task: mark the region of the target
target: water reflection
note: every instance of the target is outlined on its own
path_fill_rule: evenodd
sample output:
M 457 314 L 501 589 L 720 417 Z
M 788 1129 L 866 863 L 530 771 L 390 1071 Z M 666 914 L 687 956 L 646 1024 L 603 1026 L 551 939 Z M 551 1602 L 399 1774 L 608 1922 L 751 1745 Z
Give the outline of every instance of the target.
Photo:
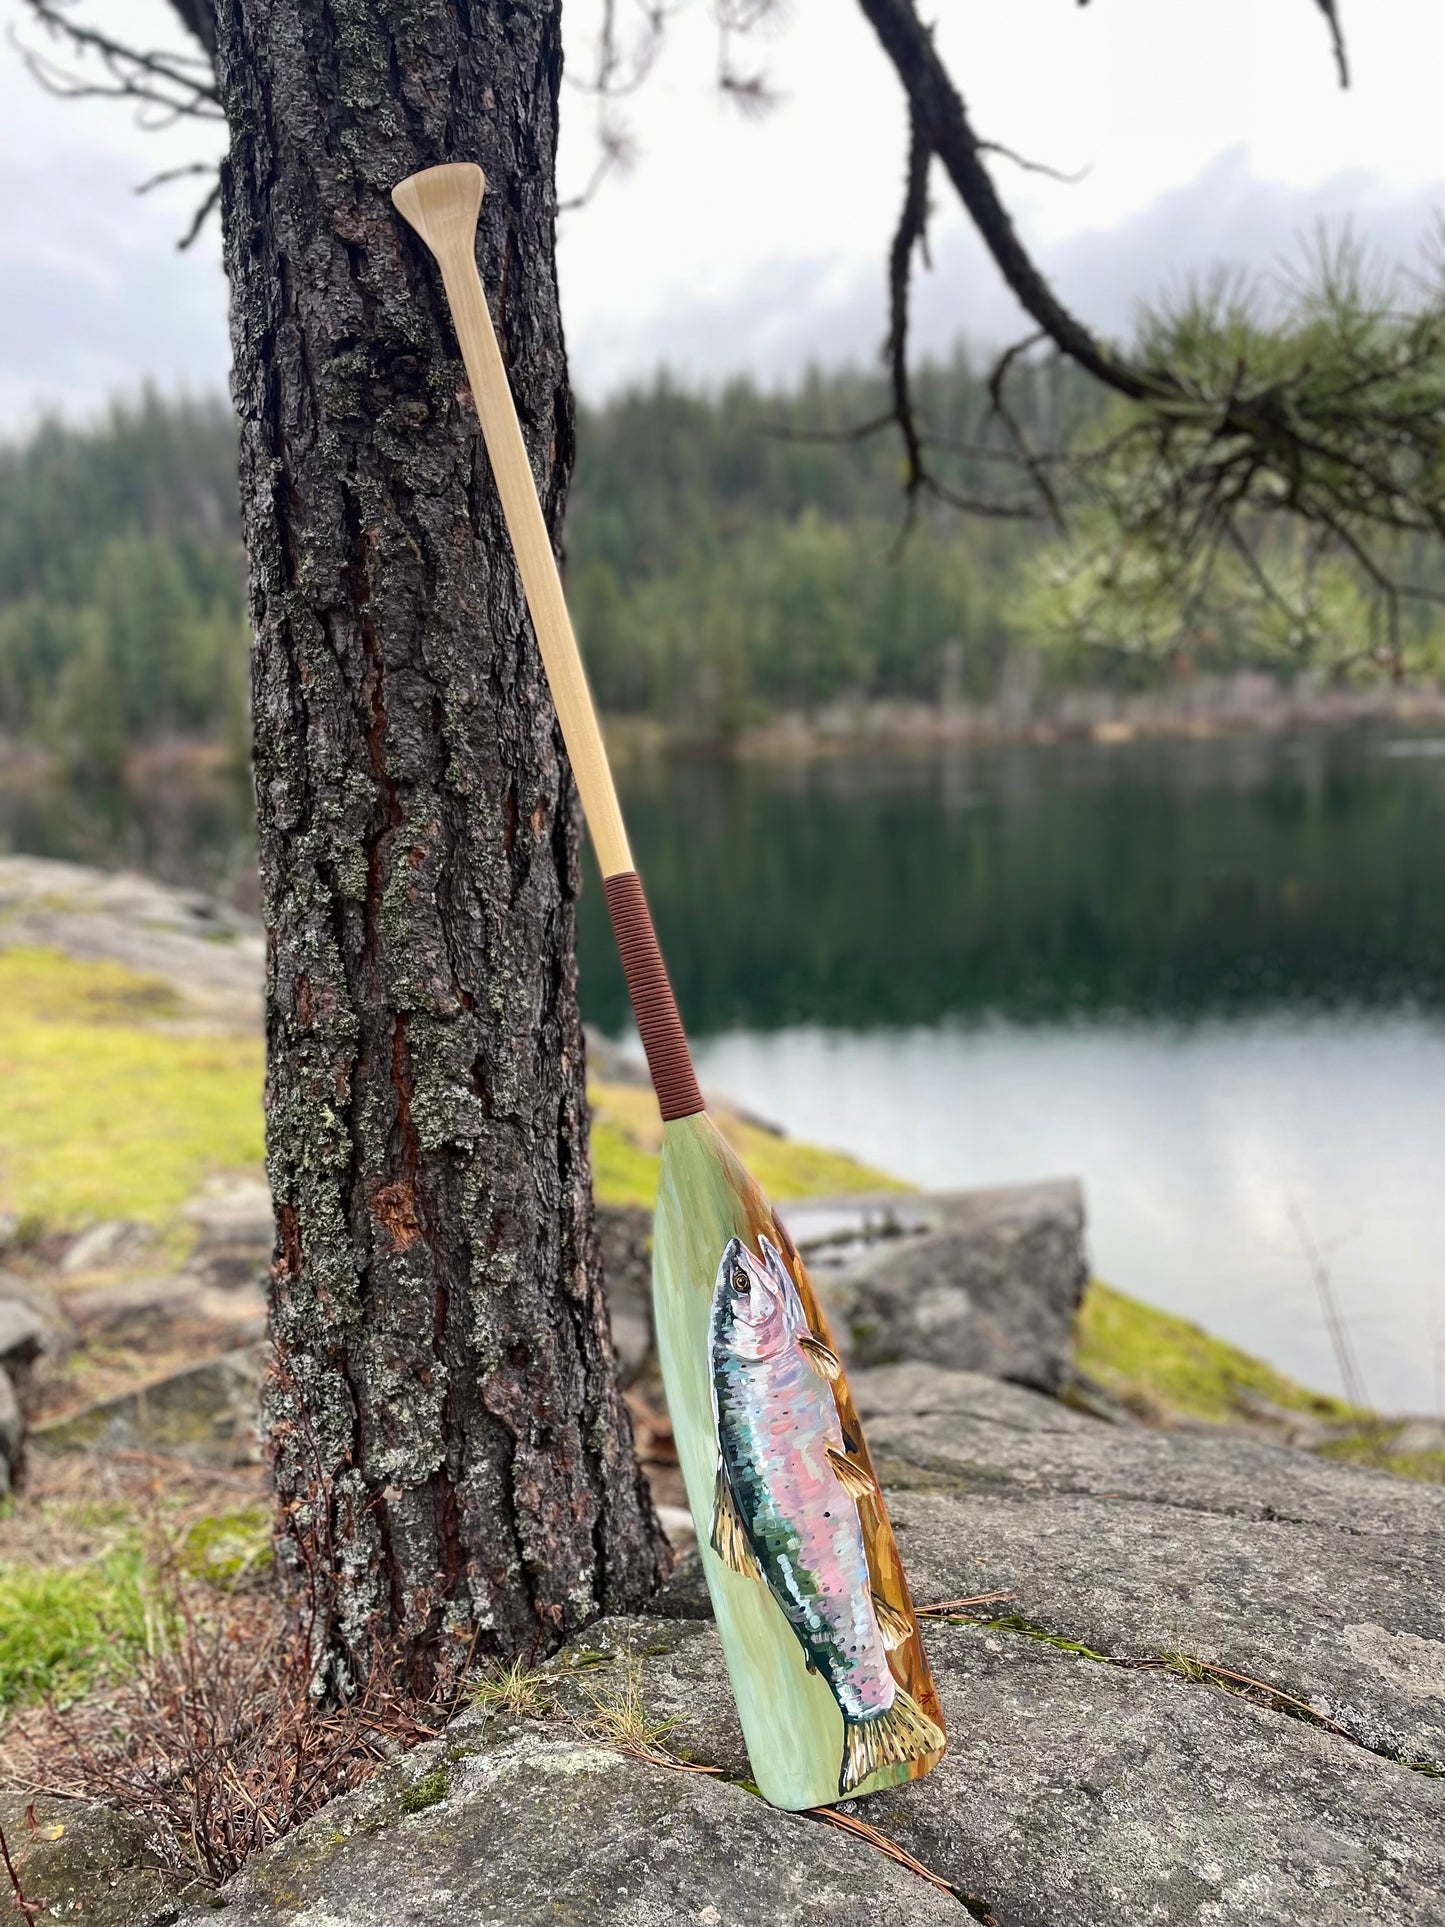
M 695 1035 L 807 1023 L 866 1029 L 999 1015 L 1027 1023 L 1123 1013 L 1175 1019 L 1261 1011 L 1445 1007 L 1445 763 L 1402 751 L 1432 740 L 1358 735 L 1121 745 L 1027 745 L 924 759 L 852 754 L 800 765 L 667 760 L 626 774 L 624 803 L 682 1005 Z M 609 1030 L 626 1026 L 627 1004 L 597 888 L 587 891 L 582 914 L 583 997 L 590 1017 Z
M 1445 764 L 1430 738 L 1356 736 L 1017 748 L 923 760 L 854 756 L 798 767 L 670 764 L 630 776 L 624 800 L 704 1079 L 801 1135 L 840 1145 L 924 1185 L 951 1187 L 1071 1173 L 1085 1180 L 1096 1268 L 1125 1290 L 1200 1321 L 1311 1383 L 1337 1389 L 1336 1368 L 1289 1209 L 1293 1203 L 1324 1246 L 1371 1397 L 1390 1409 L 1434 1410 L 1445 1310 L 1435 1255 L 1445 1166 Z M 625 1030 L 629 1014 L 597 890 L 583 902 L 583 1003 L 606 1028 Z
M 79 782 L 54 769 L 25 759 L 0 769 L 0 849 L 87 864 L 103 869 L 129 868 L 152 874 L 171 884 L 215 890 L 254 908 L 255 827 L 250 775 L 221 749 L 184 747 L 147 751 L 118 782 Z

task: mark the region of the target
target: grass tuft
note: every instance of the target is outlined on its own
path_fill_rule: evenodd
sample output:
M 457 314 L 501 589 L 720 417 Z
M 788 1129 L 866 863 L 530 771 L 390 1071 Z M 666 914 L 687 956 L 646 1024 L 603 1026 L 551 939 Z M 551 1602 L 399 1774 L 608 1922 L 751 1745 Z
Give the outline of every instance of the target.
M 556 1711 L 557 1703 L 551 1689 L 551 1676 L 542 1671 L 528 1670 L 523 1661 L 517 1658 L 508 1666 L 497 1665 L 467 1687 L 467 1696 L 470 1704 L 496 1715 L 527 1719 L 543 1719 Z
M 642 1666 L 637 1656 L 629 1651 L 622 1656 L 620 1675 L 607 1690 L 592 1697 L 593 1716 L 586 1723 L 588 1732 L 595 1738 L 626 1752 L 648 1757 L 655 1756 L 661 1741 L 680 1723 L 675 1719 L 657 1720 L 648 1713 L 642 1699 Z

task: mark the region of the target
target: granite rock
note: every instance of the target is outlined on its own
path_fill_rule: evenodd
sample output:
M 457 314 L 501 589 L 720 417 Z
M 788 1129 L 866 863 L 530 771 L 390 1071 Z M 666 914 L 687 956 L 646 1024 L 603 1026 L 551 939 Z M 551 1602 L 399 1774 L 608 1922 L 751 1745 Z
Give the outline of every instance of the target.
M 182 1897 L 200 1885 L 169 1868 L 140 1823 L 99 1803 L 43 1796 L 0 1795 L 0 1821 L 23 1894 L 38 1921 L 76 1919 L 91 1927 L 161 1927 L 174 1920 Z M 20 1923 L 25 1919 L 8 1876 L 0 1875 L 0 1921 Z
M 199 1464 L 223 1466 L 252 1462 L 259 1456 L 258 1427 L 259 1347 L 231 1351 L 33 1430 L 30 1440 L 35 1448 L 51 1452 L 142 1450 Z
M 256 1860 L 225 1892 L 227 1927 L 380 1927 L 380 1923 L 423 1921 L 430 1927 L 601 1927 L 880 1927 L 945 1927 L 961 1918 L 958 1901 L 860 1843 L 809 1819 L 776 1812 L 738 1784 L 636 1760 L 557 1719 L 490 1728 L 483 1722 L 459 1722 L 442 1741 L 423 1747 Z M 182 1927 L 198 1927 L 212 1915 L 199 1910 L 181 1915 Z
M 1057 1393 L 1073 1374 L 1073 1325 L 1088 1277 L 1082 1188 L 1071 1179 L 975 1191 L 806 1202 L 787 1211 L 788 1225 L 837 1315 L 852 1363 L 867 1366 L 911 1359 L 994 1376 Z
M 908 1364 L 854 1376 L 916 1594 L 923 1603 L 1009 1593 L 931 1622 L 927 1637 L 951 1733 L 949 1755 L 931 1776 L 850 1807 L 952 1890 L 809 1817 L 778 1814 L 757 1801 L 695 1558 L 684 1559 L 647 1616 L 598 1624 L 558 1655 L 529 1718 L 493 1716 L 480 1707 L 252 1863 L 224 1894 L 232 1927 L 348 1927 L 407 1918 L 456 1927 L 577 1922 L 600 1927 L 767 1927 L 771 1924 L 991 1920 L 999 1927 L 1098 1927 L 1121 1920 L 1207 1927 L 1361 1927 L 1361 1923 L 1445 1924 L 1445 1493 L 1243 1439 L 1156 1435 L 1110 1425 L 986 1377 Z M 673 1765 L 621 1755 L 597 1737 L 597 1706 L 631 1679 L 650 1719 L 675 1721 L 661 1742 Z M 182 1911 L 184 1927 L 213 1916 Z
M 938 1601 L 1002 1589 L 1011 1597 L 994 1612 L 1021 1615 L 1045 1631 L 1117 1659 L 1198 1662 L 1260 1680 L 1312 1708 L 1363 1746 L 1386 1754 L 1445 1765 L 1445 1491 L 1226 1432 L 1208 1436 L 1112 1427 L 1016 1388 L 919 1365 L 856 1374 L 853 1388 L 893 1511 L 916 1597 Z
M 651 1298 L 651 1259 L 652 1211 L 641 1206 L 598 1205 L 596 1213 L 604 1284 L 614 1348 L 624 1383 L 630 1383 L 642 1374 L 653 1349 Z
M 0 1365 L 12 1371 L 28 1367 L 41 1353 L 45 1345 L 46 1328 L 44 1319 L 33 1307 L 21 1299 L 0 1296 Z
M 75 1348 L 76 1335 L 67 1305 L 46 1277 L 34 1273 L 0 1269 L 0 1363 L 22 1362 L 6 1356 L 5 1330 L 15 1331 L 26 1354 L 23 1362 L 27 1367 L 40 1357 L 62 1358 Z M 12 1304 L 21 1307 L 21 1315 L 14 1321 L 4 1308 Z M 33 1329 L 36 1319 L 39 1325 L 38 1336 Z
M 71 1276 L 120 1265 L 128 1260 L 150 1240 L 149 1228 L 130 1220 L 110 1219 L 95 1223 L 72 1240 L 61 1259 L 59 1268 L 62 1275 Z
M 192 1016 L 251 1029 L 260 1028 L 265 965 L 265 935 L 261 923 L 213 897 L 175 888 L 136 873 L 99 871 L 75 864 L 27 856 L 0 856 L 0 917 L 8 944 L 58 950 L 82 961 L 111 961 L 166 983 Z
M 25 1430 L 20 1402 L 10 1375 L 0 1366 L 0 1500 L 11 1491 L 19 1473 L 24 1444 Z
M 1087 1278 L 1082 1190 L 1073 1180 L 1063 1180 L 977 1191 L 930 1194 L 886 1193 L 792 1201 L 782 1209 L 787 1228 L 803 1255 L 841 1346 L 854 1366 L 914 1360 L 1000 1377 L 1057 1393 L 1073 1378 L 1073 1328 Z M 639 1376 L 651 1351 L 650 1262 L 651 1213 L 639 1207 L 600 1207 L 604 1276 L 618 1354 L 628 1378 Z

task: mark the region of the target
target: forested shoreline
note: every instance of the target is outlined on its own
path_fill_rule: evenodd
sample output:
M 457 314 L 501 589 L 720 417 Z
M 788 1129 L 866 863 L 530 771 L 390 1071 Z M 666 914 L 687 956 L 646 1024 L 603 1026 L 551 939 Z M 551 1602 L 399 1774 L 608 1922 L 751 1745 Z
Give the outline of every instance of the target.
M 943 503 L 926 504 L 905 538 L 897 442 L 887 431 L 854 437 L 849 428 L 878 419 L 883 396 L 873 378 L 815 373 L 790 392 L 767 394 L 740 380 L 709 396 L 683 390 L 664 376 L 601 407 L 578 406 L 578 459 L 566 532 L 568 592 L 600 705 L 609 717 L 642 719 L 671 735 L 720 742 L 769 727 L 848 715 L 907 716 L 915 730 L 942 714 L 1038 711 L 1098 692 L 1157 705 L 1197 677 L 1279 665 L 1242 623 L 1202 625 L 1185 650 L 1162 656 L 1062 639 L 1052 609 L 1058 567 L 1047 530 L 1037 523 L 965 515 Z M 0 452 L 0 739 L 57 756 L 75 773 L 113 778 L 136 749 L 178 739 L 224 745 L 242 761 L 247 737 L 247 636 L 232 419 L 224 402 L 147 395 L 82 428 L 50 423 Z M 989 487 L 988 392 L 963 352 L 921 372 L 917 389 L 938 437 L 970 451 L 956 461 L 959 488 L 981 495 Z M 1086 404 L 1075 383 L 1056 371 L 1036 383 L 1028 403 L 1042 421 Z

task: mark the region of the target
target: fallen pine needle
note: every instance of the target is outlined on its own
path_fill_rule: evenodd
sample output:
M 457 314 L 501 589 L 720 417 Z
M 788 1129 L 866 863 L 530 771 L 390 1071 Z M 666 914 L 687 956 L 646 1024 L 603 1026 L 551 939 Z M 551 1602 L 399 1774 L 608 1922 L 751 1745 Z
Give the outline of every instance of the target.
M 684 1760 L 680 1756 L 613 1741 L 605 1741 L 613 1750 L 627 1757 L 674 1771 L 710 1776 L 725 1777 L 725 1769 L 719 1766 Z
M 1229 1681 L 1240 1686 L 1265 1694 L 1271 1699 L 1292 1707 L 1320 1725 L 1346 1738 L 1352 1738 L 1347 1729 L 1321 1713 L 1306 1701 L 1259 1680 L 1208 1661 L 1199 1661 L 1200 1669 L 1206 1676 Z M 1161 1662 L 1151 1661 L 1150 1666 L 1159 1666 Z
M 921 1863 L 894 1841 L 867 1822 L 830 1807 L 807 1809 L 808 1816 L 836 1827 L 861 1839 L 878 1851 L 942 1891 L 952 1894 L 958 1892 L 953 1884 Z
M 943 1616 L 956 1611 L 981 1605 L 1011 1600 L 1016 1596 L 1012 1592 L 996 1591 L 973 1597 L 934 1603 L 915 1607 L 916 1616 L 923 1617 Z

